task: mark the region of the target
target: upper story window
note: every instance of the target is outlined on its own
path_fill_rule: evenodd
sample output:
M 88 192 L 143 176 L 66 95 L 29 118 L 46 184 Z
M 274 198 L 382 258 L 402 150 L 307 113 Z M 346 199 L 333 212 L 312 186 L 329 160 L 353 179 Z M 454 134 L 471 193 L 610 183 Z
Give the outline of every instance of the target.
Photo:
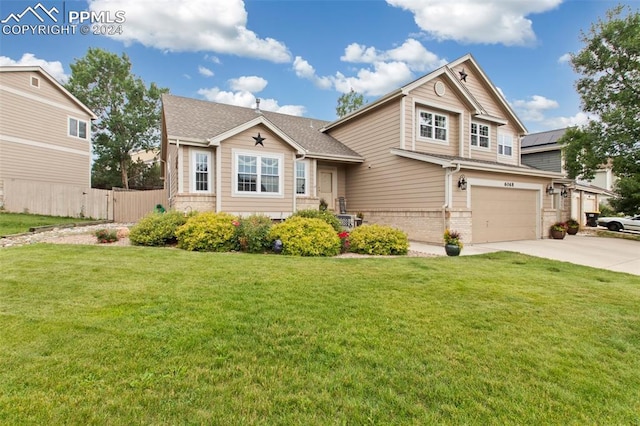
M 504 156 L 513 156 L 513 136 L 508 133 L 498 132 L 498 154 Z
M 489 136 L 489 126 L 487 125 L 476 123 L 471 123 L 471 146 L 475 147 L 486 148 L 488 149 L 490 147 Z
M 88 122 L 86 121 L 70 117 L 69 116 L 68 125 L 68 135 L 74 137 L 82 139 L 88 139 Z
M 191 180 L 192 192 L 211 192 L 211 182 L 212 178 L 211 165 L 211 153 L 206 151 L 193 151 L 191 158 Z
M 440 142 L 448 142 L 448 116 L 424 110 L 418 110 L 418 137 L 430 139 Z
M 251 194 L 282 195 L 282 156 L 277 154 L 268 154 L 236 153 L 235 156 L 236 183 L 235 194 Z
M 308 161 L 296 161 L 296 195 L 308 195 Z

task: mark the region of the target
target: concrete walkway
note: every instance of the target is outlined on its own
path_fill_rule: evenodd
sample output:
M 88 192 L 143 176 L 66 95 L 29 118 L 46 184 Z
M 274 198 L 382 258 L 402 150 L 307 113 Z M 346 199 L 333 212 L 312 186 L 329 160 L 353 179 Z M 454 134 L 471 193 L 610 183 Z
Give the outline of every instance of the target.
M 463 256 L 480 254 L 501 251 L 508 251 L 517 252 L 533 256 L 568 262 L 603 269 L 619 272 L 623 272 L 640 276 L 640 241 L 629 240 L 614 238 L 603 238 L 579 234 L 574 236 L 567 235 L 563 240 L 545 239 L 476 244 L 466 244 L 461 252 Z M 411 241 L 410 246 L 411 250 L 437 255 L 446 255 L 443 246 L 416 242 Z

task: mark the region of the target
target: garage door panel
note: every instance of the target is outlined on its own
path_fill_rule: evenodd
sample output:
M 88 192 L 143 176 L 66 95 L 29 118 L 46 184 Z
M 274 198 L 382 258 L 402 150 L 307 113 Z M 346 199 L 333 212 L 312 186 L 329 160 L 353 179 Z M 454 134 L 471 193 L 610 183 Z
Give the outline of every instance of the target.
M 484 187 L 473 186 L 471 194 L 471 200 L 473 228 L 473 243 L 533 239 L 537 239 L 538 191 L 508 188 Z

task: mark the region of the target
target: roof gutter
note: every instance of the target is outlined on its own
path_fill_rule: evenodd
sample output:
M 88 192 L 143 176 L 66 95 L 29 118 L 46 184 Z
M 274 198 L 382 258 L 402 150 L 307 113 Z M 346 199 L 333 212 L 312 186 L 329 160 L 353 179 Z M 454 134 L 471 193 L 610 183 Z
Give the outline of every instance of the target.
M 333 155 L 321 154 L 317 153 L 307 152 L 304 157 L 322 160 L 339 161 L 353 163 L 362 163 L 366 160 L 361 157 L 349 156 Z
M 478 163 L 462 159 L 447 159 L 414 152 L 396 149 L 392 149 L 391 153 L 402 157 L 409 158 L 442 166 L 444 168 L 457 168 L 458 166 L 463 169 L 472 170 L 497 172 L 498 173 L 505 173 L 528 176 L 542 177 L 554 179 L 561 179 L 565 178 L 564 174 L 534 169 L 524 169 L 513 166 L 496 164 L 488 164 Z

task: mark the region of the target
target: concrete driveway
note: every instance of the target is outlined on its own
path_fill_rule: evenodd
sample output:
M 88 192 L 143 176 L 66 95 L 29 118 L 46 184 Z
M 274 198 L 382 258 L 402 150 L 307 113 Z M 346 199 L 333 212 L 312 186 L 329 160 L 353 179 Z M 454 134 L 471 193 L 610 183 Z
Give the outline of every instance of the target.
M 640 241 L 627 240 L 614 238 L 603 238 L 577 234 L 573 236 L 568 235 L 562 240 L 547 239 L 475 244 L 467 244 L 463 249 L 461 255 L 472 255 L 500 251 L 511 251 L 539 257 L 562 261 L 625 273 L 640 275 Z M 440 255 L 445 255 L 444 248 L 440 246 L 411 242 L 410 249 Z

